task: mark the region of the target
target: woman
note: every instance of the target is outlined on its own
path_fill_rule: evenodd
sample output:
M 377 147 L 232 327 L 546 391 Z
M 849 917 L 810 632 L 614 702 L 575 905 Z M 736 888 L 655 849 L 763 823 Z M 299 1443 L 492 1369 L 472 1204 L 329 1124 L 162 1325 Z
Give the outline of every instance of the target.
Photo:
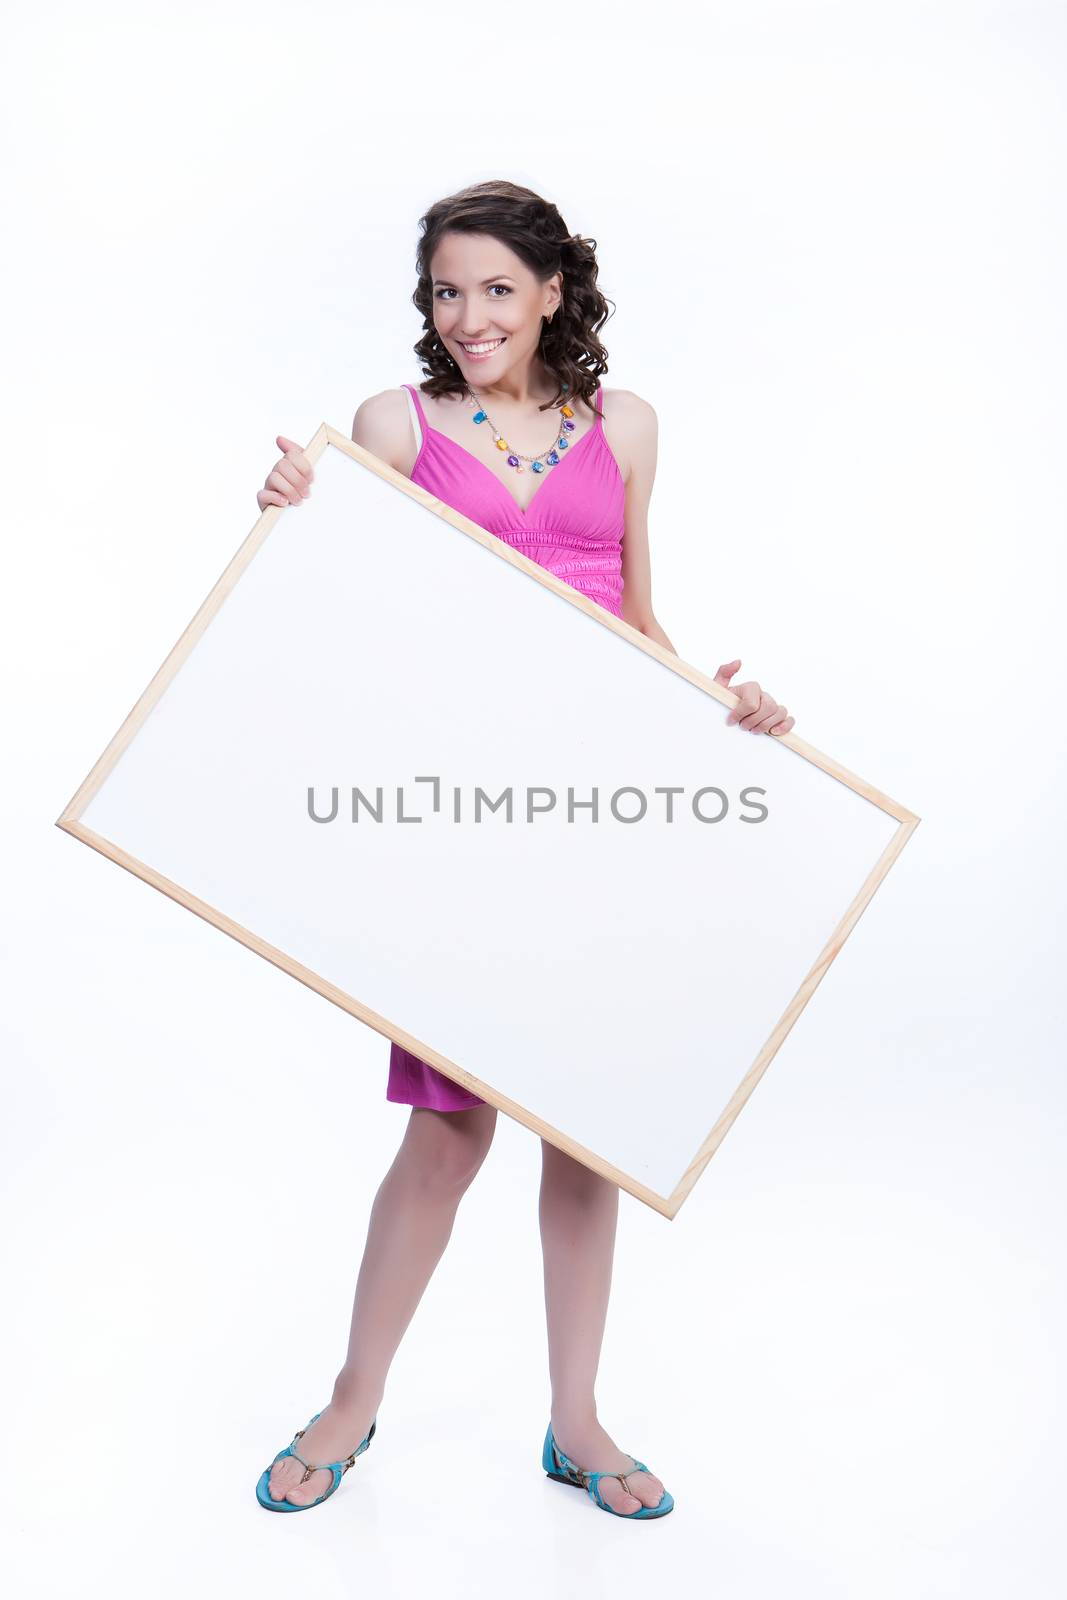
M 608 304 L 598 288 L 595 241 L 570 235 L 556 207 L 528 189 L 494 180 L 436 202 L 422 219 L 414 302 L 424 317 L 424 334 L 415 348 L 428 378 L 419 391 L 407 385 L 366 398 L 355 413 L 353 440 L 673 652 L 652 608 L 647 516 L 656 465 L 657 423 L 653 407 L 630 391 L 599 388 L 608 361 L 596 333 L 608 317 Z M 269 1510 L 302 1510 L 332 1495 L 353 1460 L 369 1446 L 392 1359 L 450 1236 L 460 1200 L 486 1157 L 496 1126 L 496 1109 L 393 1043 L 387 1097 L 413 1106 L 403 1141 L 374 1201 L 354 1302 L 347 1356 L 328 1404 L 261 1475 L 257 1496 Z M 550 1476 L 586 1487 L 594 1503 L 616 1515 L 663 1516 L 674 1504 L 659 1478 L 621 1449 L 598 1419 L 594 1390 L 608 1302 L 618 1207 L 618 1187 L 542 1139 L 540 1211 L 552 1402 L 542 1461 Z M 299 446 L 279 435 L 283 455 L 258 495 L 259 506 L 300 504 L 314 473 Z M 752 732 L 782 734 L 795 720 L 756 683 L 745 683 L 727 719 Z M 727 686 L 741 662 L 721 666 L 714 681 Z

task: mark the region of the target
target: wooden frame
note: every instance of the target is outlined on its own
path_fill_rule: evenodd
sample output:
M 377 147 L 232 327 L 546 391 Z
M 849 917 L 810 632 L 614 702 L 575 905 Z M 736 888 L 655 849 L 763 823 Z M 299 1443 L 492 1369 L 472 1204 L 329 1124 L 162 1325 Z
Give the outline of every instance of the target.
M 776 1022 L 716 1120 L 667 1194 L 612 1162 L 481 1079 L 275 945 L 87 824 L 83 816 L 269 537 L 284 508 L 270 507 L 261 515 L 122 724 L 58 818 L 57 826 L 139 877 L 382 1034 L 426 1060 L 448 1076 L 613 1181 L 664 1216 L 673 1219 L 920 820 L 920 818 L 792 733 L 775 740 L 874 806 L 897 824 Z M 305 451 L 316 465 L 331 450 L 342 453 L 580 611 L 728 709 L 738 702 L 734 694 L 466 518 L 324 422 Z M 751 737 L 733 729 L 738 739 Z

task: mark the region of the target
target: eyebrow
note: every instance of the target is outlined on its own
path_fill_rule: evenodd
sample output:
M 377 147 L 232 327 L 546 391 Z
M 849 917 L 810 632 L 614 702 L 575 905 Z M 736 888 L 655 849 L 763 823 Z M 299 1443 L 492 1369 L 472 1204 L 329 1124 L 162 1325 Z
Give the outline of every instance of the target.
M 509 274 L 498 274 L 482 281 L 478 286 L 483 287 L 505 278 L 510 278 Z M 445 285 L 445 286 L 456 287 L 450 280 L 436 278 L 432 280 L 434 286 Z

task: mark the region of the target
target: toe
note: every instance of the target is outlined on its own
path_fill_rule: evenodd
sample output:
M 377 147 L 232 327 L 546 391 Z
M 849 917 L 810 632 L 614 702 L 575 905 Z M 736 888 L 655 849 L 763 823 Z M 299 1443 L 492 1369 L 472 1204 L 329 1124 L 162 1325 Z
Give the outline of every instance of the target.
M 664 1485 L 655 1475 L 646 1472 L 627 1475 L 627 1481 L 630 1485 L 634 1493 L 644 1505 L 654 1507 L 660 1502 L 664 1493 Z
M 286 1497 L 293 1504 L 305 1506 L 323 1494 L 333 1480 L 333 1474 L 327 1469 L 317 1469 L 306 1482 L 298 1482 L 288 1490 Z
M 268 1487 L 272 1500 L 285 1500 L 288 1489 L 299 1480 L 302 1470 L 297 1468 L 297 1464 L 288 1456 L 278 1463 L 272 1468 Z
M 602 1477 L 599 1481 L 599 1489 L 602 1497 L 613 1510 L 625 1516 L 640 1510 L 642 1502 L 633 1495 L 626 1492 L 617 1477 Z M 634 1480 L 628 1477 L 628 1483 Z

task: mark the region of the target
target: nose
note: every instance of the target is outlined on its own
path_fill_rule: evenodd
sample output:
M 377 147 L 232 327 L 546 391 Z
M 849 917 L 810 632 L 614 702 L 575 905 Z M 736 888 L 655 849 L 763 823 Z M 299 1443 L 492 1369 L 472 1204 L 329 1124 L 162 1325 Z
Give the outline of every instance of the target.
M 483 321 L 480 325 L 473 327 L 461 320 L 456 326 L 454 337 L 464 342 L 477 342 L 489 336 L 489 324 Z

